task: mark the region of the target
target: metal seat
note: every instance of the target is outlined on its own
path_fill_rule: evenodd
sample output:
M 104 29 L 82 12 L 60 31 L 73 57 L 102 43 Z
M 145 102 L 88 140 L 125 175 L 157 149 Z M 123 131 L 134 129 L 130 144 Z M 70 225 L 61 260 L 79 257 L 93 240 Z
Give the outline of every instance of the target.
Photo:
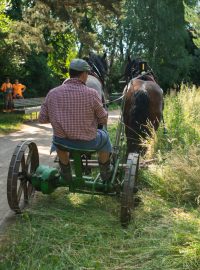
M 59 143 L 53 141 L 53 144 L 60 149 L 60 150 L 69 152 L 74 160 L 74 169 L 76 177 L 76 181 L 79 181 L 80 185 L 84 185 L 83 172 L 83 163 L 82 156 L 84 155 L 87 161 L 88 157 L 87 156 L 88 153 L 89 155 L 96 152 L 96 150 L 82 149 L 69 147 Z

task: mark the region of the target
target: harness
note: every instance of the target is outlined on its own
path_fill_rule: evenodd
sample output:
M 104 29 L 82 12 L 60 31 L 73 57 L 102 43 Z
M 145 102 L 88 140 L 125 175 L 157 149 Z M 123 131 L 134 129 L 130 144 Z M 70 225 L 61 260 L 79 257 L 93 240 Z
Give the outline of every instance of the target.
M 104 87 L 105 83 L 104 85 L 103 75 L 102 77 L 101 73 L 95 64 L 89 60 L 88 62 L 92 69 L 89 73 L 91 75 L 95 77 L 102 83 L 103 87 Z
M 96 80 L 97 78 L 99 82 L 104 86 L 104 82 L 103 81 L 99 76 L 97 73 L 90 71 L 88 74 L 96 78 Z

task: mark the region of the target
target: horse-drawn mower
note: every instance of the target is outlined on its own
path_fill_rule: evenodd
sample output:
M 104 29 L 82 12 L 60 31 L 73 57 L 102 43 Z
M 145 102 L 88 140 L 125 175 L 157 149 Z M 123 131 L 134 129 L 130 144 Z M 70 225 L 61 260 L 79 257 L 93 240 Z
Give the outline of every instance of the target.
M 121 201 L 120 221 L 123 226 L 127 226 L 131 218 L 131 211 L 134 205 L 134 192 L 137 180 L 137 176 L 139 164 L 139 155 L 135 153 L 130 153 L 126 162 L 126 150 L 124 134 L 123 117 L 121 113 L 113 149 L 113 153 L 111 158 L 113 166 L 113 171 L 111 180 L 108 182 L 103 182 L 100 177 L 98 159 L 87 159 L 87 153 L 94 157 L 96 151 L 66 148 L 64 149 L 70 153 L 71 158 L 70 158 L 73 174 L 73 180 L 70 182 L 63 178 L 57 168 L 39 164 L 39 156 L 37 147 L 35 143 L 31 141 L 22 141 L 15 149 L 9 167 L 7 183 L 7 195 L 10 208 L 17 213 L 21 213 L 33 195 L 35 191 L 45 194 L 49 194 L 59 187 L 67 187 L 69 192 L 90 194 L 95 195 L 99 195 L 116 196 L 120 197 Z M 56 146 L 63 148 L 65 147 L 61 145 Z
M 127 226 L 131 218 L 131 210 L 134 205 L 134 192 L 136 189 L 138 169 L 139 165 L 140 139 L 145 138 L 149 131 L 147 125 L 149 119 L 153 127 L 156 131 L 160 122 L 163 118 L 163 91 L 156 82 L 152 71 L 145 61 L 131 61 L 130 58 L 126 68 L 125 75 L 127 85 L 124 90 L 120 117 L 117 130 L 111 159 L 113 167 L 113 171 L 112 176 L 109 182 L 102 181 L 98 168 L 99 166 L 97 159 L 88 159 L 87 156 L 93 156 L 96 151 L 67 148 L 62 145 L 56 145 L 70 153 L 73 174 L 72 181 L 68 181 L 61 176 L 59 169 L 43 165 L 39 165 L 39 158 L 37 146 L 34 142 L 28 141 L 21 142 L 16 148 L 11 160 L 8 174 L 7 189 L 8 202 L 11 209 L 18 213 L 20 213 L 36 190 L 45 194 L 49 194 L 59 187 L 67 187 L 70 192 L 97 195 L 118 196 L 121 200 L 120 222 L 123 226 Z M 128 158 L 126 158 L 127 154 L 125 139 L 127 139 L 128 150 L 135 153 L 128 153 Z M 102 58 L 98 58 L 93 67 L 95 67 Z M 99 56 L 93 56 L 92 60 L 96 59 Z M 136 77 L 135 77 L 134 72 L 136 72 Z

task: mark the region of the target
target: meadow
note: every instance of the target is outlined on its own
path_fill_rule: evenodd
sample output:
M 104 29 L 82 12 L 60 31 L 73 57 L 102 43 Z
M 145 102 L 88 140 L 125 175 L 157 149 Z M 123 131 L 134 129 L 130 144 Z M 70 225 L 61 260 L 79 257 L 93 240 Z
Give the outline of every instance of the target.
M 88 195 L 68 194 L 66 189 L 62 188 L 47 196 L 38 194 L 30 207 L 23 214 L 16 217 L 16 222 L 7 229 L 0 237 L 0 269 L 13 270 L 67 270 L 101 269 L 118 270 L 196 270 L 200 269 L 200 214 L 199 210 L 200 188 L 200 89 L 183 85 L 181 91 L 175 96 L 166 95 L 165 100 L 165 107 L 164 114 L 167 130 L 167 134 L 163 132 L 163 125 L 161 125 L 157 133 L 153 132 L 153 138 L 149 138 L 143 142 L 149 148 L 144 159 L 155 159 L 155 161 L 146 168 L 139 171 L 139 196 L 142 202 L 133 211 L 133 220 L 128 228 L 124 229 L 120 226 L 119 219 L 120 199 L 103 197 L 92 197 Z M 111 125 L 109 129 L 113 137 L 117 125 Z

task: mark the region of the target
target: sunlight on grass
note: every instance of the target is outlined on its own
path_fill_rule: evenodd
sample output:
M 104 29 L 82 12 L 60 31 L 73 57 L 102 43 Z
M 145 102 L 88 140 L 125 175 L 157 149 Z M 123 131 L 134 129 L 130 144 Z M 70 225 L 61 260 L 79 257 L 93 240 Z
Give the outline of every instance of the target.
M 8 133 L 16 131 L 20 129 L 22 124 L 26 121 L 32 120 L 30 115 L 26 115 L 10 113 L 8 114 L 4 113 L 0 113 L 0 134 L 8 134 Z
M 12 226 L 7 236 L 12 249 L 7 244 L 2 247 L 0 258 L 3 269 L 116 269 L 133 269 L 136 265 L 137 269 L 145 270 L 156 269 L 199 269 L 193 267 L 193 265 L 200 266 L 200 261 L 198 255 L 200 251 L 200 245 L 196 242 L 200 240 L 199 228 L 200 216 L 198 212 L 192 209 L 189 214 L 185 208 L 177 209 L 173 207 L 156 194 L 146 189 L 140 192 L 143 203 L 137 208 L 134 214 L 134 220 L 127 230 L 122 229 L 119 223 L 119 204 L 116 198 L 106 198 L 97 196 L 93 199 L 87 195 L 79 195 L 79 202 L 77 205 L 77 195 L 73 195 L 67 196 L 65 189 L 60 189 L 50 196 L 38 195 L 37 202 L 33 204 L 32 208 L 26 210 L 23 215 L 17 217 L 16 225 Z

